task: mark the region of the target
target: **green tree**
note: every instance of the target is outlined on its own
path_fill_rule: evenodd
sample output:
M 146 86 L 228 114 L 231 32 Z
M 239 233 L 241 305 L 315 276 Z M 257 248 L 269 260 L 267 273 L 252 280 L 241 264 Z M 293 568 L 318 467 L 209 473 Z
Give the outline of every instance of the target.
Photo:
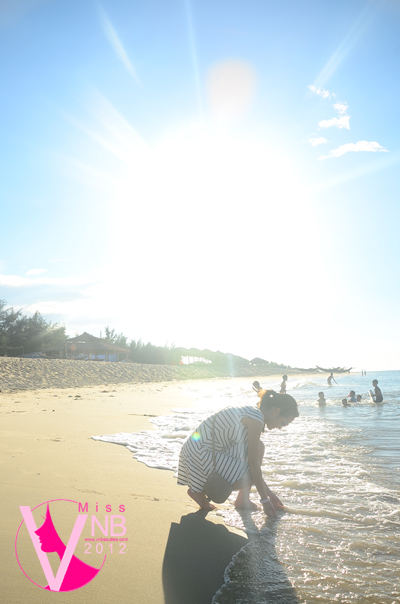
M 39 312 L 35 312 L 31 317 L 22 314 L 21 310 L 16 311 L 12 308 L 6 309 L 6 301 L 0 300 L 0 354 L 7 354 L 13 356 L 17 354 L 44 351 L 54 348 L 62 347 L 66 339 L 65 327 L 46 321 Z
M 115 329 L 110 329 L 108 325 L 106 328 L 105 326 L 105 339 L 109 342 L 118 346 L 122 348 L 129 348 L 127 341 L 128 338 L 121 333 L 116 333 Z

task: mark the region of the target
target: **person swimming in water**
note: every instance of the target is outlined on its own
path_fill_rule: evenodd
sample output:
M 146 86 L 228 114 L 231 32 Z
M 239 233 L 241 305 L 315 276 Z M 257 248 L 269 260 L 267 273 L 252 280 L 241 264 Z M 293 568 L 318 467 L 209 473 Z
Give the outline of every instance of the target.
M 326 400 L 324 394 L 324 392 L 319 392 L 318 395 L 318 402 L 319 406 L 325 406 L 326 404 Z
M 351 403 L 352 402 L 356 402 L 355 390 L 351 390 L 348 396 Z

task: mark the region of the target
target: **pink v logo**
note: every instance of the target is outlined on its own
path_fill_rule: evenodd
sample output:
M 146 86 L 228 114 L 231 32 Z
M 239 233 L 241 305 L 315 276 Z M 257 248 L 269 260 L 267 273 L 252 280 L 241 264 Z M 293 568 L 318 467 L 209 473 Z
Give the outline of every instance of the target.
M 53 572 L 47 554 L 42 550 L 39 538 L 35 532 L 37 529 L 36 524 L 29 506 L 20 506 L 21 512 L 26 524 L 29 534 L 43 570 L 50 589 L 53 591 L 59 591 L 67 571 L 87 518 L 88 514 L 79 514 L 77 518 L 66 548 L 61 560 L 56 576 L 54 577 Z

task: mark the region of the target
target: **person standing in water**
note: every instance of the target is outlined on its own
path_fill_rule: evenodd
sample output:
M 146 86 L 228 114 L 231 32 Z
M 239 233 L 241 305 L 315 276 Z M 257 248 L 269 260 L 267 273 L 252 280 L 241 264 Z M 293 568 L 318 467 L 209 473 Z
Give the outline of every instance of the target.
M 254 381 L 252 385 L 253 389 L 258 394 L 262 389 L 259 382 L 258 381 Z
M 376 379 L 372 381 L 372 385 L 374 386 L 374 393 L 372 396 L 373 399 L 375 403 L 379 403 L 383 402 L 383 396 L 381 390 L 378 386 L 378 379 L 377 381 Z
M 333 372 L 331 372 L 329 377 L 327 378 L 327 382 L 329 386 L 332 386 L 332 379 L 337 385 L 337 383 L 333 376 Z
M 282 394 L 286 394 L 286 383 L 288 379 L 288 376 L 283 374 L 282 379 L 283 380 L 280 387 L 280 393 Z
M 318 395 L 318 402 L 319 406 L 325 406 L 326 404 L 326 400 L 324 394 L 324 392 L 319 392 Z

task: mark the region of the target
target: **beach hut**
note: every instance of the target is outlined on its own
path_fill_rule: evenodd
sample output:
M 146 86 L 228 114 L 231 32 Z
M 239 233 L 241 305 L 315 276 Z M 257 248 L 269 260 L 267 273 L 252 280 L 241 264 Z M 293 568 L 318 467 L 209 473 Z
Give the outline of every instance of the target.
M 89 360 L 97 360 L 114 361 L 127 360 L 129 351 L 128 349 L 120 347 L 103 338 L 98 338 L 86 332 L 73 338 L 69 338 L 66 343 L 67 356 L 71 358 L 83 358 Z
M 258 357 L 254 358 L 250 361 L 250 364 L 255 365 L 267 365 L 271 364 L 267 361 Z

